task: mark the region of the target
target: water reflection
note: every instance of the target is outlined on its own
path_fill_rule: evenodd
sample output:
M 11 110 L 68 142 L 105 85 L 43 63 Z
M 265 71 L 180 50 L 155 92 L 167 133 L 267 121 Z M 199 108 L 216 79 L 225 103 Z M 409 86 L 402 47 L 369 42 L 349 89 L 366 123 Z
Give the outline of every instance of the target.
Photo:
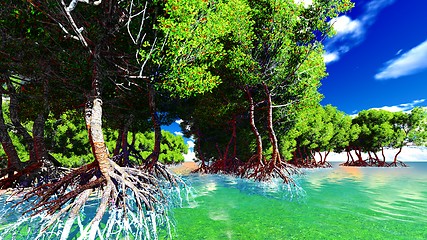
M 307 173 L 310 175 L 307 179 L 308 188 L 319 192 L 326 191 L 335 190 L 334 198 L 334 206 L 329 206 L 333 208 L 349 209 L 348 203 L 350 202 L 355 207 L 361 207 L 359 214 L 379 220 L 388 220 L 420 222 L 427 222 L 427 197 L 426 193 L 427 185 L 427 171 L 426 164 L 420 163 L 411 163 L 415 167 L 407 168 L 372 168 L 350 167 L 338 167 L 328 170 L 314 171 Z

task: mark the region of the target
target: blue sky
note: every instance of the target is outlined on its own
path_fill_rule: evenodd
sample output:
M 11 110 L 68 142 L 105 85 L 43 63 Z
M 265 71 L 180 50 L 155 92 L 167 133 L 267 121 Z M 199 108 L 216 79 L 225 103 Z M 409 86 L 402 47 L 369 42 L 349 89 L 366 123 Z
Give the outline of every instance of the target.
M 328 77 L 322 80 L 320 91 L 325 97 L 321 104 L 332 104 L 348 114 L 354 114 L 364 109 L 381 108 L 392 111 L 408 110 L 415 106 L 427 106 L 427 0 L 353 0 L 355 7 L 349 13 L 334 20 L 334 27 L 337 32 L 336 36 L 325 41 L 326 58 Z

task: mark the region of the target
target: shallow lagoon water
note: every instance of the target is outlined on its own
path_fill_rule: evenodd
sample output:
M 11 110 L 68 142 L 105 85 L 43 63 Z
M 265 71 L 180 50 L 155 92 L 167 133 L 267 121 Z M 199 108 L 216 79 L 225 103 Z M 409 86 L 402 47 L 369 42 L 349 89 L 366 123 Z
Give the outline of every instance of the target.
M 293 196 L 285 195 L 282 190 L 273 191 L 277 186 L 274 182 L 268 186 L 262 186 L 242 180 L 230 178 L 225 176 L 191 176 L 190 180 L 197 194 L 194 203 L 183 208 L 173 210 L 177 226 L 175 239 L 427 239 L 427 163 L 409 163 L 410 168 L 370 168 L 340 167 L 335 165 L 333 169 L 325 169 L 307 170 L 302 178 L 297 181 L 305 191 Z
M 180 208 L 173 209 L 173 215 L 176 228 L 173 233 L 173 239 L 185 240 L 210 239 L 263 239 L 384 239 L 427 239 L 427 163 L 409 163 L 410 168 L 370 168 L 340 167 L 335 165 L 333 169 L 323 169 L 305 170 L 304 175 L 296 179 L 301 188 L 289 192 L 286 186 L 279 182 L 259 183 L 226 176 L 208 175 L 191 175 L 186 179 L 194 188 L 194 199 Z M 19 217 L 9 212 L 5 215 L 0 215 L 0 235 L 8 226 L 17 220 Z M 17 239 L 32 239 L 26 233 L 37 229 L 33 224 L 33 229 L 21 228 L 22 234 Z M 3 208 L 8 206 L 1 197 L 0 202 Z

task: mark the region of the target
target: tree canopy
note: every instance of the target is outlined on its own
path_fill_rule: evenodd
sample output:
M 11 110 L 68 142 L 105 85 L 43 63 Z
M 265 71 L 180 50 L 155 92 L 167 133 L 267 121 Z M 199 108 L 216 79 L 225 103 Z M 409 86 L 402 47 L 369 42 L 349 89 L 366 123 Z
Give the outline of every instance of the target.
M 56 213 L 54 220 L 68 215 L 62 237 L 67 237 L 84 203 L 95 188 L 100 190 L 101 201 L 94 220 L 84 227 L 83 234 L 95 239 L 103 215 L 112 204 L 123 206 L 126 221 L 139 221 L 133 211 L 145 216 L 150 211 L 161 219 L 168 218 L 156 204 L 166 202 L 162 186 L 176 187 L 179 181 L 163 164 L 182 162 L 187 149 L 183 139 L 162 130 L 162 125 L 167 125 L 180 118 L 185 136 L 195 139 L 195 149 L 201 172 L 230 174 L 262 181 L 280 177 L 285 183 L 293 183 L 291 175 L 297 172 L 296 167 L 328 167 L 327 156 L 331 151 L 348 153 L 348 165 L 386 165 L 386 160 L 378 158 L 377 153 L 388 147 L 401 149 L 391 165 L 397 166 L 397 156 L 404 145 L 409 143 L 426 144 L 426 110 L 417 108 L 408 113 L 394 113 L 378 110 L 365 110 L 353 118 L 331 106 L 321 106 L 320 81 L 327 75 L 323 55 L 323 39 L 334 34 L 331 21 L 354 6 L 349 0 L 312 1 L 309 5 L 292 0 L 221 0 L 209 1 L 181 0 L 130 1 L 28 0 L 1 4 L 1 58 L 0 64 L 2 104 L 0 127 L 2 166 L 0 188 L 25 186 L 32 187 L 24 200 L 36 197 L 32 210 L 36 212 Z M 129 202 L 126 197 L 131 192 L 136 202 Z M 369 160 L 362 159 L 362 151 L 369 154 Z M 313 160 L 316 153 L 321 157 L 320 161 Z M 62 166 L 76 168 L 69 171 Z M 52 221 L 44 225 L 50 228 Z

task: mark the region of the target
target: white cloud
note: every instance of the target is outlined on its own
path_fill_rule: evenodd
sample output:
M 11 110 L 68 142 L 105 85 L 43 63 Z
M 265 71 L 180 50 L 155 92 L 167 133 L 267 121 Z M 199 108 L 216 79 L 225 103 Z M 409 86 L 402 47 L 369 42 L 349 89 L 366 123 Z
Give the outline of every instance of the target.
M 194 150 L 194 147 L 195 145 L 193 141 L 187 141 L 188 147 L 189 145 L 188 153 L 186 154 L 184 154 L 184 161 L 194 161 L 196 158 Z
M 186 162 L 190 162 L 195 160 L 196 159 L 195 152 L 193 151 L 188 151 L 188 153 L 186 154 L 184 154 L 184 161 Z
M 366 4 L 364 13 L 360 17 L 356 19 L 352 19 L 349 17 L 344 15 L 331 20 L 331 23 L 337 33 L 335 36 L 325 41 L 325 46 L 326 54 L 324 55 L 324 59 L 325 63 L 329 63 L 340 59 L 340 55 L 344 54 L 354 47 L 361 43 L 365 37 L 366 29 L 372 25 L 376 18 L 379 12 L 385 7 L 392 4 L 395 0 L 374 0 Z M 332 53 L 336 55 L 333 59 L 333 61 L 329 58 Z
M 374 108 L 372 109 L 377 109 L 386 110 L 391 112 L 408 111 L 412 110 L 415 106 L 424 102 L 425 102 L 425 99 L 418 99 L 420 100 L 415 100 L 409 103 L 405 103 L 393 106 L 385 106 L 378 108 Z
M 181 119 L 179 119 L 175 121 L 175 123 L 180 124 L 184 121 Z
M 375 79 L 379 80 L 394 79 L 404 76 L 411 75 L 422 71 L 427 69 L 427 40 L 422 43 L 408 51 L 409 52 L 404 53 L 397 58 L 389 61 L 386 63 L 386 67 L 380 72 L 375 75 Z
M 188 144 L 189 148 L 193 149 L 195 145 L 194 141 L 187 141 L 187 146 Z
M 385 110 L 391 112 L 398 112 L 407 110 L 407 107 L 398 105 L 399 106 L 384 106 L 380 108 L 374 108 L 372 109 Z
M 427 100 L 425 99 L 417 99 L 419 100 L 415 100 L 409 103 L 404 103 L 392 106 L 386 106 L 375 108 L 370 108 L 373 109 L 384 110 L 392 112 L 409 112 L 418 105 L 425 102 Z M 354 110 L 350 116 L 353 118 L 357 117 L 359 112 L 358 110 Z M 427 106 L 426 109 L 427 111 Z
M 353 20 L 349 17 L 344 15 L 338 17 L 333 20 L 332 19 L 333 25 L 333 27 L 336 32 L 336 37 L 341 37 L 345 35 L 352 35 L 352 37 L 356 37 L 362 34 L 363 32 L 362 23 L 358 20 Z
M 174 134 L 178 136 L 183 136 L 183 133 L 181 132 L 175 131 Z
M 394 0 L 373 0 L 366 4 L 366 10 L 365 14 L 361 18 L 363 22 L 367 22 L 370 23 L 374 21 L 378 13 L 385 7 L 394 3 L 396 1 Z
M 326 53 L 323 55 L 324 61 L 326 64 L 331 62 L 338 61 L 339 59 L 339 54 L 337 52 L 334 52 L 330 53 Z

